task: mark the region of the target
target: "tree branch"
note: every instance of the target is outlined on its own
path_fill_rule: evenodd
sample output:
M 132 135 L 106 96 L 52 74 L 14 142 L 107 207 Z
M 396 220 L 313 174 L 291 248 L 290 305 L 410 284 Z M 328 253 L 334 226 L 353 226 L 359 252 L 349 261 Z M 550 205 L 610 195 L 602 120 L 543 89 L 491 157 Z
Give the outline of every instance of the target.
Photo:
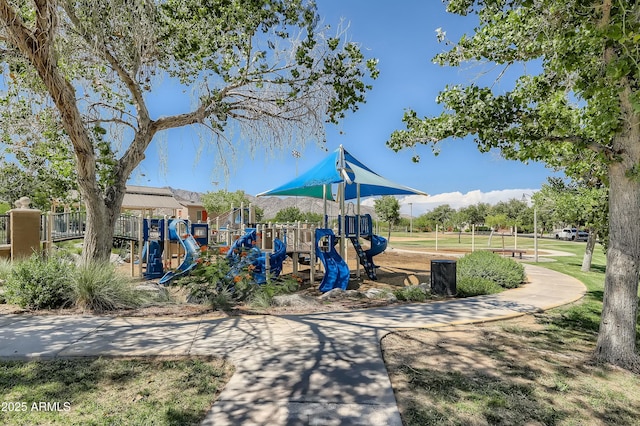
M 52 45 L 52 40 L 55 29 L 55 20 L 38 17 L 39 25 L 50 24 L 46 32 L 42 28 L 37 37 L 30 32 L 16 12 L 6 0 L 0 0 L 0 18 L 6 25 L 9 42 L 18 48 L 35 69 L 52 98 L 61 115 L 63 127 L 71 139 L 77 159 L 79 185 L 87 197 L 91 194 L 99 194 L 99 189 L 96 182 L 95 156 L 92 144 L 83 125 L 83 121 L 76 103 L 75 89 L 71 85 L 59 71 L 53 58 Z M 54 5 L 46 0 L 42 0 L 37 3 L 43 14 L 51 12 Z
M 151 122 L 148 110 L 140 87 L 133 77 L 129 74 L 115 57 L 111 53 L 107 48 L 105 44 L 101 40 L 101 45 L 96 47 L 119 77 L 131 94 L 139 116 L 140 127 L 143 127 Z M 93 41 L 89 34 L 83 26 L 68 2 L 63 2 L 63 8 L 69 17 L 75 28 L 84 40 L 91 46 Z

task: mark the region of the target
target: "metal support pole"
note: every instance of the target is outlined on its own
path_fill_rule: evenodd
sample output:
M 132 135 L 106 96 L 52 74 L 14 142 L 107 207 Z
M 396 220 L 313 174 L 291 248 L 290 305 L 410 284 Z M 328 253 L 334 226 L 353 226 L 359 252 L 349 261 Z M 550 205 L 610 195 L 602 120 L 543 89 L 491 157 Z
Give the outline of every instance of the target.
M 537 208 L 534 203 L 534 254 L 535 262 L 537 263 L 539 259 L 538 258 L 538 248 L 537 227 Z

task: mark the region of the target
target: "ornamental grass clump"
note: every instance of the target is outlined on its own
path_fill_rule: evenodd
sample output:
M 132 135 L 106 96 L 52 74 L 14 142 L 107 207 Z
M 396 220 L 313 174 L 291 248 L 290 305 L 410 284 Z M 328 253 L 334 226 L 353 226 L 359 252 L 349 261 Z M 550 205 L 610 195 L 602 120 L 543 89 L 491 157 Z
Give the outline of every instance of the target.
M 273 305 L 273 300 L 275 296 L 294 293 L 299 289 L 298 277 L 281 277 L 279 278 L 273 278 L 268 282 L 258 285 L 254 283 L 253 285 L 255 289 L 249 299 L 249 303 L 252 307 L 259 308 L 267 308 Z
M 524 281 L 526 277 L 524 267 L 520 264 L 512 260 L 488 251 L 478 251 L 467 254 L 457 261 L 457 278 L 458 282 L 465 283 L 467 279 L 487 280 L 496 284 L 503 288 L 507 289 L 519 287 Z
M 4 258 L 0 258 L 0 284 L 1 286 L 3 282 L 7 280 L 11 273 L 12 269 L 12 264 L 10 259 Z
M 149 300 L 149 296 L 143 291 L 135 289 L 133 282 L 127 277 L 118 273 L 112 264 L 97 262 L 82 266 L 77 268 L 71 279 L 73 301 L 77 308 L 99 312 L 135 308 L 140 306 Z

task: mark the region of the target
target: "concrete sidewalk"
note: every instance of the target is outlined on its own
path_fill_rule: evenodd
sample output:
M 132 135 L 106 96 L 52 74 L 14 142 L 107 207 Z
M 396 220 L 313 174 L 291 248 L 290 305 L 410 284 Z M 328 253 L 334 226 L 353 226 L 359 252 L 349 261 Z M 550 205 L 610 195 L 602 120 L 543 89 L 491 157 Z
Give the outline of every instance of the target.
M 262 316 L 215 319 L 167 319 L 7 315 L 0 317 L 0 358 L 45 358 L 98 355 L 214 355 L 228 357 L 236 367 L 235 373 L 208 414 L 203 425 L 402 425 L 394 395 L 380 351 L 380 339 L 389 332 L 401 328 L 432 327 L 447 324 L 478 322 L 512 317 L 548 309 L 579 300 L 587 290 L 580 282 L 568 276 L 533 265 L 525 265 L 530 283 L 522 287 L 495 295 L 424 304 L 413 304 L 358 311 L 290 316 Z

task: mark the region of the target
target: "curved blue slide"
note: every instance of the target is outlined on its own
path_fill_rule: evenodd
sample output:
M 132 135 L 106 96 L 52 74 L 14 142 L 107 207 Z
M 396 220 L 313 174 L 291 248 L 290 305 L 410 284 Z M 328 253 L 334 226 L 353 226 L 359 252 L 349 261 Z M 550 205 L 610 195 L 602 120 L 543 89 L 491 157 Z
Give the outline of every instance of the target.
M 331 229 L 319 228 L 315 230 L 315 249 L 316 255 L 321 261 L 325 269 L 325 273 L 318 289 L 324 293 L 335 288 L 347 289 L 350 277 L 350 271 L 348 266 L 335 249 L 334 246 L 335 235 Z M 324 237 L 326 240 L 321 249 L 319 243 Z
M 266 256 L 269 255 L 270 275 L 274 277 L 278 277 L 282 270 L 282 266 L 283 262 L 286 257 L 286 244 L 276 237 L 273 241 L 274 247 L 273 253 L 268 254 L 260 250 L 255 244 L 257 240 L 257 232 L 255 228 L 248 228 L 244 235 L 234 241 L 228 252 L 226 257 L 232 267 L 229 275 L 237 275 L 242 269 L 250 264 L 254 266 L 252 273 L 253 278 L 257 284 L 264 284 L 266 281 Z M 239 255 L 241 249 L 247 250 L 247 254 L 244 258 Z
M 169 224 L 169 236 L 170 240 L 179 240 L 185 251 L 185 256 L 183 260 L 176 270 L 167 272 L 159 281 L 159 284 L 166 284 L 175 278 L 185 274 L 195 267 L 197 264 L 196 262 L 200 255 L 200 246 L 188 230 L 186 234 L 180 235 L 177 229 L 178 224 L 183 224 L 185 231 L 189 229 L 188 225 L 184 220 L 174 219 Z
M 387 247 L 387 239 L 381 236 L 376 235 L 372 233 L 370 240 L 370 248 L 367 250 L 365 250 L 365 253 L 369 262 L 373 263 L 373 257 L 385 251 Z

